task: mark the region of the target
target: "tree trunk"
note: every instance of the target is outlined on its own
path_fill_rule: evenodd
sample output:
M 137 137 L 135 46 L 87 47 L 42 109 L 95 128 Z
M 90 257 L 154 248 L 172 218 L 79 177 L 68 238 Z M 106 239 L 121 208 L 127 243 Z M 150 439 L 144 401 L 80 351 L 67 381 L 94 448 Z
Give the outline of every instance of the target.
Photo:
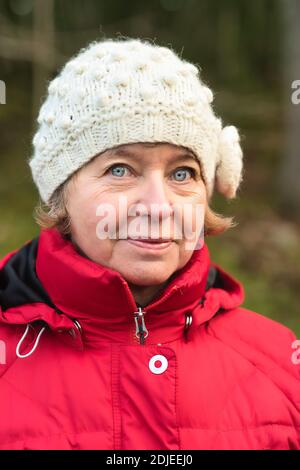
M 34 39 L 33 43 L 34 47 L 33 74 L 33 88 L 32 92 L 33 100 L 33 116 L 34 120 L 37 118 L 37 114 L 41 104 L 41 100 L 46 91 L 47 85 L 47 81 L 50 77 L 50 73 L 55 69 L 55 35 L 54 12 L 54 0 L 35 0 L 34 5 L 34 27 L 33 31 Z M 40 60 L 40 55 L 45 53 L 47 50 L 47 58 L 43 57 L 44 60 Z
M 300 2 L 297 0 L 281 0 L 281 4 L 283 16 L 284 30 L 283 59 L 283 79 L 285 103 L 285 112 L 284 116 L 285 124 L 285 142 L 284 153 L 280 167 L 279 180 L 279 188 L 281 199 L 281 205 L 286 214 L 295 219 L 300 221 L 300 104 L 292 103 L 292 96 L 295 91 L 292 87 L 293 82 L 300 79 L 300 30 L 299 26 L 300 16 Z

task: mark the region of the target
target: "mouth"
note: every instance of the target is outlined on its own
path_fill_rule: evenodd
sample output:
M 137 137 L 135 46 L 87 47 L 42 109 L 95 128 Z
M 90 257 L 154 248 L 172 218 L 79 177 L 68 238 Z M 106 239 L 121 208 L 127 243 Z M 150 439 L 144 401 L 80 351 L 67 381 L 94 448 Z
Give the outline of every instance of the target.
M 156 251 L 163 250 L 168 248 L 172 245 L 173 241 L 174 240 L 167 239 L 169 240 L 163 239 L 154 239 L 156 240 L 150 239 L 132 239 L 128 238 L 127 241 L 132 244 L 140 248 L 147 249 L 153 251 L 158 250 Z
M 150 238 L 130 238 L 129 236 L 128 240 L 140 241 L 148 243 L 165 243 L 173 241 L 172 239 L 154 238 L 156 239 Z

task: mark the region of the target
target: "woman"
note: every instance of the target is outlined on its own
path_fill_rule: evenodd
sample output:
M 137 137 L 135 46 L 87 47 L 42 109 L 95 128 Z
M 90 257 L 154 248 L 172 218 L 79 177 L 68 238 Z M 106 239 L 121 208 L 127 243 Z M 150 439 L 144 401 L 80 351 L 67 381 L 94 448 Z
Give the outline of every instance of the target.
M 33 141 L 35 152 L 29 164 L 41 197 L 36 219 L 42 228 L 39 236 L 5 257 L 0 264 L 0 338 L 6 350 L 0 371 L 0 449 L 300 449 L 300 366 L 292 358 L 295 337 L 286 327 L 242 307 L 245 292 L 241 284 L 212 261 L 204 237 L 220 233 L 233 226 L 232 220 L 214 213 L 209 206 L 214 187 L 227 198 L 234 198 L 242 179 L 242 153 L 236 128 L 223 126 L 212 110 L 212 91 L 199 79 L 197 67 L 181 59 L 170 49 L 139 40 L 125 39 L 93 43 L 68 62 L 49 86 L 49 92 L 38 116 L 39 127 Z

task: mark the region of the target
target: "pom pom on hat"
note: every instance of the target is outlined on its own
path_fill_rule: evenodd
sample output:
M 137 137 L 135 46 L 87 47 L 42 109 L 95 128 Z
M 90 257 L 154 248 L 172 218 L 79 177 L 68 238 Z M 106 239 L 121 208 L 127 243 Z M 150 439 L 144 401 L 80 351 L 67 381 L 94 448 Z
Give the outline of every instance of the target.
M 242 179 L 243 161 L 242 163 L 243 155 L 240 143 L 240 136 L 235 126 L 227 126 L 222 129 L 219 137 L 218 156 L 218 161 L 217 161 L 215 178 L 216 184 L 216 189 L 227 198 L 231 199 L 236 196 L 236 192 Z

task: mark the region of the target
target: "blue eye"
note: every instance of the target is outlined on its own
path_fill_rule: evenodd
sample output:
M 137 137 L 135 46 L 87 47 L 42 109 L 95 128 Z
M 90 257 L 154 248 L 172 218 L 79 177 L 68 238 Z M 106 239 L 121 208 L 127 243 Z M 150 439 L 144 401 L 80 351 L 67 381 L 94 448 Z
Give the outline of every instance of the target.
M 191 168 L 180 168 L 174 172 L 174 175 L 179 175 L 179 178 L 175 180 L 178 181 L 185 181 L 185 177 L 187 172 L 189 172 L 192 177 L 196 176 L 195 175 L 195 170 Z
M 125 165 L 121 165 L 120 164 L 112 166 L 109 170 L 113 175 L 114 176 L 120 177 L 124 176 L 124 172 L 126 168 L 128 171 L 128 169 Z

